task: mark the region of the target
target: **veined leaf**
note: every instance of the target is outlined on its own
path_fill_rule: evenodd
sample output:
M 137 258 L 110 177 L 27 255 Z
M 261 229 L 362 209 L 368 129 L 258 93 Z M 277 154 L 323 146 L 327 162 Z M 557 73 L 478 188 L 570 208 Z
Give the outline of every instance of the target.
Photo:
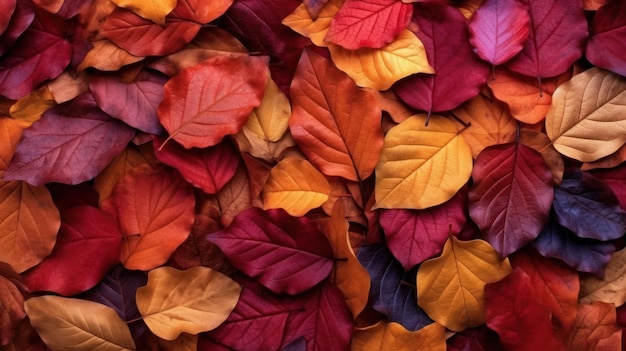
M 128 351 L 135 350 L 135 344 L 131 336 L 128 326 L 120 318 L 114 310 L 102 304 L 74 298 L 67 298 L 50 295 L 36 297 L 32 297 L 25 302 L 24 306 L 32 325 L 44 341 L 48 347 L 55 351 L 89 351 L 93 350 L 112 351 Z
M 376 186 L 375 190 L 376 202 L 373 208 L 398 208 L 421 209 L 438 205 L 450 199 L 468 180 L 472 171 L 473 160 L 470 148 L 452 121 L 441 116 L 431 115 L 429 126 L 426 126 L 427 116 L 422 114 L 412 116 L 390 130 L 385 137 L 383 149 L 376 168 Z
M 599 68 L 592 68 L 577 75 L 557 88 L 552 97 L 553 102 L 546 118 L 546 131 L 556 149 L 564 155 L 585 162 L 591 162 L 611 154 L 620 148 L 626 141 L 626 78 Z
M 454 331 L 460 331 L 470 327 L 474 327 L 484 323 L 485 309 L 484 288 L 486 284 L 498 281 L 508 275 L 512 270 L 507 258 L 501 259 L 498 253 L 486 242 L 481 240 L 461 241 L 452 236 L 447 241 L 440 257 L 428 260 L 421 264 L 417 274 L 418 303 L 433 320 Z
M 588 60 L 595 65 L 604 68 L 626 77 L 626 60 L 622 54 L 620 48 L 623 43 L 623 39 L 626 35 L 626 4 L 622 1 L 610 1 L 604 6 L 600 7 L 595 14 L 591 23 L 590 31 L 590 35 L 585 52 Z
M 142 17 L 159 24 L 165 24 L 165 18 L 176 6 L 178 0 L 112 0 L 117 6 L 125 8 L 137 14 Z
M 579 307 L 575 326 L 569 340 L 568 350 L 576 351 L 597 350 L 619 350 L 622 346 L 622 328 L 618 325 L 615 307 L 613 304 L 605 303 L 597 301 L 590 304 L 580 304 Z
M 298 33 L 310 39 L 316 46 L 324 47 L 328 45 L 324 40 L 326 36 L 333 18 L 343 4 L 345 0 L 328 0 L 319 12 L 315 18 L 312 18 L 305 4 L 300 5 L 290 14 L 283 19 L 282 23 Z
M 352 340 L 352 351 L 408 351 L 415 350 L 417 344 L 420 351 L 446 351 L 445 332 L 445 328 L 435 322 L 417 331 L 409 331 L 399 324 L 394 322 L 381 322 L 365 329 L 357 330 Z
M 183 271 L 164 266 L 151 270 L 148 275 L 148 282 L 146 286 L 138 288 L 136 294 L 137 306 L 145 322 L 154 334 L 166 340 L 174 340 L 182 333 L 196 334 L 214 329 L 226 320 L 236 305 L 240 295 L 242 287 L 225 275 L 206 267 L 199 266 Z
M 586 276 L 582 278 L 580 284 L 580 303 L 587 304 L 596 301 L 601 301 L 607 303 L 612 303 L 616 306 L 620 306 L 626 302 L 626 289 L 623 288 L 626 286 L 626 250 L 623 249 L 614 253 L 603 272 L 605 276 L 601 279 L 596 276 Z

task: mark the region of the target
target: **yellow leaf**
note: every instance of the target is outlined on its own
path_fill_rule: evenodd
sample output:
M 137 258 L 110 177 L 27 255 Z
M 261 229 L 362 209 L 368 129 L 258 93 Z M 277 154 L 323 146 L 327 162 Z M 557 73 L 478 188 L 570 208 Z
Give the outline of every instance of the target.
M 381 90 L 388 90 L 396 81 L 416 73 L 434 73 L 434 69 L 429 65 L 423 44 L 415 34 L 406 28 L 397 37 L 394 41 L 379 49 L 363 48 L 356 50 L 349 50 L 337 45 L 329 45 L 332 60 L 339 69 L 343 71 L 355 81 L 358 86 Z
M 98 303 L 74 298 L 67 298 L 50 295 L 29 298 L 25 303 L 24 307 L 33 327 L 48 347 L 54 351 L 90 351 L 94 350 L 103 351 L 123 351 L 135 349 L 135 344 L 127 325 L 112 308 Z
M 328 45 L 324 40 L 329 28 L 332 19 L 344 2 L 344 0 L 329 0 L 319 12 L 315 20 L 312 18 L 305 4 L 300 5 L 289 15 L 282 20 L 282 24 L 287 26 L 296 32 L 310 39 L 316 46 L 325 47 Z
M 176 6 L 178 0 L 110 0 L 118 6 L 125 8 L 133 12 L 139 16 L 152 21 L 158 24 L 165 25 L 165 18 Z
M 280 90 L 276 84 L 272 79 L 268 79 L 263 99 L 260 105 L 253 110 L 246 123 L 243 128 L 248 130 L 271 142 L 277 142 L 284 134 L 288 127 L 288 120 L 291 113 L 291 108 L 289 100 Z
M 56 103 L 50 91 L 47 86 L 44 86 L 39 89 L 16 101 L 17 102 L 10 107 L 10 116 L 22 127 L 27 128 L 31 126 L 35 121 L 39 120 L 44 112 L 51 107 L 57 104 Z
M 335 260 L 334 267 L 330 275 L 330 279 L 333 284 L 338 287 L 345 297 L 347 304 L 355 319 L 361 313 L 367 304 L 371 281 L 369 274 L 365 268 L 360 263 L 356 257 L 350 243 L 349 236 L 349 222 L 345 220 L 343 206 L 342 202 L 337 202 L 333 210 L 331 217 L 322 222 L 322 229 L 331 244 L 335 257 L 340 259 Z
M 420 266 L 417 276 L 418 304 L 428 315 L 433 320 L 454 331 L 461 331 L 467 328 L 479 326 L 485 322 L 484 288 L 486 284 L 498 281 L 513 271 L 507 257 L 503 261 L 493 247 L 483 240 L 460 241 L 455 237 L 450 237 L 446 243 L 440 257 L 427 260 Z
M 318 171 L 306 160 L 293 158 L 285 158 L 272 168 L 268 179 L 263 187 L 262 196 L 264 209 L 283 208 L 292 216 L 302 216 L 312 209 L 319 207 L 327 200 L 330 193 L 330 185 L 324 176 Z
M 412 351 L 416 350 L 425 351 L 446 351 L 445 331 L 444 327 L 436 323 L 432 323 L 417 331 L 409 331 L 399 324 L 394 322 L 379 322 L 373 326 L 365 329 L 359 330 L 355 332 L 352 340 L 352 351 Z
M 238 302 L 242 287 L 227 276 L 207 267 L 199 266 L 183 271 L 178 270 L 171 267 L 163 266 L 149 272 L 147 285 L 139 288 L 136 293 L 136 303 L 144 321 L 152 332 L 159 337 L 166 340 L 175 340 L 181 333 L 196 334 L 214 329 L 226 320 Z
M 626 78 L 600 68 L 594 67 L 573 77 L 569 82 L 563 84 L 557 88 L 552 97 L 552 104 L 546 118 L 546 131 L 556 149 L 563 155 L 585 162 L 591 162 L 615 152 L 626 142 Z
M 603 279 L 591 275 L 587 276 L 581 277 L 580 282 L 580 294 L 579 292 L 580 303 L 587 304 L 597 301 L 614 304 L 619 307 L 626 302 L 626 250 L 623 249 L 614 253 L 611 258 L 605 269 L 605 275 Z
M 421 209 L 430 207 L 443 203 L 451 198 L 468 180 L 471 174 L 473 163 L 471 150 L 464 138 L 458 132 L 454 122 L 442 116 L 431 115 L 429 126 L 425 126 L 427 118 L 425 114 L 418 114 L 411 117 L 389 130 L 384 139 L 383 149 L 376 170 L 376 178 L 375 193 L 376 203 L 373 208 L 400 208 Z
M 15 150 L 23 132 L 23 128 L 15 121 L 10 118 L 4 117 L 0 117 L 0 140 L 3 140 L 0 144 L 0 180 L 4 171 L 8 166 L 13 156 Z

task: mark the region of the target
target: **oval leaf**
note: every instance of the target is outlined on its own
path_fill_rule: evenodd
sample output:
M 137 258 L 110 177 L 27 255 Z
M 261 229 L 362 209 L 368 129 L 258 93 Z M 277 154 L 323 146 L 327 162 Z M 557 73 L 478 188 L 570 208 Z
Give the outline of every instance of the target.
M 199 266 L 183 271 L 168 267 L 159 267 L 149 272 L 147 285 L 138 289 L 136 294 L 137 306 L 145 322 L 154 334 L 166 340 L 175 340 L 181 333 L 196 334 L 214 329 L 226 320 L 236 305 L 241 293 L 242 287 L 225 275 L 206 267 Z
M 330 185 L 324 176 L 315 169 L 308 161 L 294 158 L 285 158 L 273 167 L 265 184 L 261 195 L 263 200 L 263 209 L 281 208 L 285 210 L 292 216 L 303 216 L 310 210 L 318 207 L 327 201 L 331 190 Z
M 626 60 L 620 49 L 624 42 L 623 38 L 626 37 L 626 3 L 622 1 L 610 1 L 604 6 L 600 7 L 594 15 L 590 29 L 590 36 L 587 42 L 587 46 L 585 51 L 587 59 L 594 65 L 604 68 L 626 77 Z
M 585 162 L 591 162 L 611 154 L 620 148 L 626 141 L 626 94 L 626 78 L 599 68 L 591 68 L 558 87 L 552 97 L 552 105 L 546 117 L 546 131 L 556 149 L 564 155 Z
M 282 20 L 282 24 L 290 28 L 294 31 L 308 38 L 317 46 L 321 47 L 325 47 L 329 44 L 324 40 L 328 31 L 332 20 L 343 4 L 345 0 L 328 0 L 324 5 L 317 15 L 313 18 L 310 13 L 305 4 L 301 4 L 290 14 Z
M 376 184 L 375 191 L 376 203 L 373 208 L 398 208 L 421 209 L 434 206 L 445 202 L 451 198 L 468 180 L 472 171 L 473 160 L 470 148 L 462 136 L 457 131 L 455 123 L 441 116 L 431 116 L 430 124 L 426 125 L 428 118 L 424 113 L 412 116 L 390 130 L 385 137 L 383 149 L 376 170 Z
M 446 350 L 445 329 L 437 323 L 433 323 L 417 331 L 409 331 L 396 322 L 379 322 L 373 326 L 365 329 L 356 331 L 352 341 L 352 351 L 408 351 L 415 350 L 417 344 L 420 351 L 441 351 Z
M 56 351 L 89 351 L 93 350 L 112 351 L 128 351 L 135 350 L 135 345 L 127 325 L 120 318 L 114 310 L 109 307 L 91 301 L 47 295 L 28 299 L 24 306 L 31 323 L 48 347 Z
M 218 56 L 204 61 L 199 64 L 185 69 L 165 84 L 164 98 L 158 108 L 158 114 L 160 122 L 170 135 L 168 139 L 173 139 L 186 148 L 212 146 L 220 142 L 224 136 L 238 132 L 244 125 L 253 108 L 261 103 L 268 76 L 267 65 L 267 58 L 259 57 L 241 57 Z
M 140 16 L 156 23 L 163 24 L 165 23 L 165 18 L 176 6 L 177 0 L 112 0 L 117 6 L 125 8 L 132 11 Z
M 498 253 L 487 242 L 480 240 L 460 241 L 455 237 L 450 237 L 445 245 L 441 256 L 424 262 L 420 267 L 417 274 L 417 297 L 419 306 L 425 310 L 429 317 L 451 330 L 459 331 L 485 323 L 484 315 L 485 309 L 484 288 L 486 284 L 498 281 L 511 273 L 512 269 L 507 258 L 501 259 Z
M 328 241 L 315 224 L 305 217 L 291 217 L 282 209 L 264 211 L 257 208 L 250 208 L 239 213 L 225 230 L 207 235 L 207 239 L 219 246 L 235 267 L 251 277 L 257 278 L 259 282 L 274 292 L 294 294 L 300 293 L 312 287 L 327 277 L 332 269 L 333 250 Z

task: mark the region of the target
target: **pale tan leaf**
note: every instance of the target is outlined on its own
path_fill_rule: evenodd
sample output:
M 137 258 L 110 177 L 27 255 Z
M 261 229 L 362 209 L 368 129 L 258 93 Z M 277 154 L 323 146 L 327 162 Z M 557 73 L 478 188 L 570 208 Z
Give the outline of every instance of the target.
M 616 306 L 620 306 L 626 302 L 626 250 L 621 250 L 614 253 L 611 258 L 605 269 L 605 277 L 601 279 L 593 275 L 588 275 L 581 277 L 580 285 L 579 302 L 587 304 L 596 301 L 601 301 L 607 303 L 612 303 Z

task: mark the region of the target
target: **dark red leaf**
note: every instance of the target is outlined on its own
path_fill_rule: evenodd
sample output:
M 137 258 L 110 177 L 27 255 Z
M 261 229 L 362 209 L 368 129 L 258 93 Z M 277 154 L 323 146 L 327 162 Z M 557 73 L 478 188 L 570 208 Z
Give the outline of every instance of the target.
M 601 181 L 586 172 L 578 172 L 566 176 L 560 186 L 555 188 L 554 208 L 558 222 L 563 226 L 569 229 L 579 237 L 606 241 L 623 237 L 626 227 L 626 212 L 620 206 L 618 200 L 610 188 Z
M 16 0 L 5 0 L 0 3 L 0 36 L 8 28 L 13 14 L 16 9 Z
M 447 346 L 447 351 L 504 351 L 504 350 L 499 340 L 497 333 L 483 325 L 476 328 L 470 328 L 458 333 L 446 340 Z
M 21 290 L 22 286 L 18 287 L 16 283 L 20 284 L 17 275 L 8 264 L 2 263 L 0 265 L 0 349 L 11 341 L 15 336 L 21 321 L 26 317 L 24 309 L 24 296 Z M 4 271 L 6 271 L 6 276 Z
M 406 273 L 399 262 L 395 259 L 390 251 L 383 245 L 361 246 L 357 252 L 357 257 L 362 265 L 366 268 L 371 278 L 371 284 L 369 298 L 373 308 L 387 316 L 390 321 L 400 323 L 407 329 L 413 331 L 418 330 L 433 322 L 418 306 L 415 284 L 416 273 Z
M 162 134 L 164 130 L 158 120 L 157 109 L 163 98 L 163 90 L 168 77 L 154 71 L 142 70 L 132 82 L 126 82 L 118 75 L 97 75 L 90 80 L 89 87 L 99 107 L 110 116 L 121 120 L 127 124 L 144 132 L 157 135 Z
M 215 194 L 221 190 L 224 186 L 234 175 L 239 164 L 239 158 L 238 154 L 232 145 L 228 141 L 224 141 L 214 146 L 206 148 L 196 148 L 186 149 L 176 142 L 172 141 L 164 145 L 165 138 L 153 137 L 155 153 L 158 160 L 177 169 L 186 181 L 208 194 Z
M 580 0 L 521 0 L 527 7 L 531 20 L 530 34 L 521 52 L 507 63 L 507 67 L 512 70 L 525 75 L 540 78 L 553 77 L 563 73 L 582 55 L 585 40 L 588 35 L 587 22 Z
M 380 48 L 393 41 L 398 34 L 407 27 L 413 13 L 413 6 L 396 0 L 347 0 L 332 18 L 325 40 L 342 46 L 351 50 L 356 50 L 363 47 Z
M 63 211 L 74 207 L 83 206 L 87 206 L 98 207 L 100 194 L 92 187 L 87 183 L 83 183 L 75 185 L 71 185 L 60 183 L 50 183 L 45 185 L 50 192 L 54 202 L 59 211 Z
M 476 52 L 480 57 L 494 65 L 498 65 L 507 61 L 521 51 L 530 31 L 530 18 L 526 9 L 519 0 L 486 0 L 482 4 L 474 13 L 471 18 L 468 26 L 470 34 L 470 42 L 476 48 Z
M 551 318 L 552 313 L 539 302 L 535 293 L 532 280 L 522 269 L 517 268 L 511 274 L 499 281 L 485 285 L 485 317 L 487 326 L 498 333 L 502 344 L 506 350 L 540 350 L 565 351 L 566 340 L 560 338 L 554 326 Z
M 586 48 L 586 57 L 594 65 L 605 68 L 626 77 L 626 57 L 624 57 L 622 48 L 624 47 L 626 35 L 626 2 L 621 0 L 613 0 L 598 9 L 595 14 L 591 23 L 590 34 Z
M 102 210 L 88 206 L 80 206 L 61 212 L 61 225 L 56 244 L 50 256 L 45 259 L 38 265 L 24 274 L 25 282 L 31 291 L 48 291 L 67 296 L 74 295 L 92 288 L 103 278 L 109 269 L 119 262 L 119 254 L 121 247 L 122 234 L 118 230 L 116 222 Z
M 85 93 L 71 101 L 54 107 L 46 111 L 41 119 L 25 130 L 11 162 L 4 174 L 5 180 L 23 180 L 35 185 L 39 185 L 50 182 L 77 184 L 91 179 L 101 172 L 116 155 L 122 152 L 134 135 L 134 130 L 123 123 L 110 117 L 97 108 L 95 101 L 90 93 Z
M 416 4 L 416 9 L 412 19 L 419 28 L 417 35 L 425 47 L 429 64 L 434 68 L 436 74 L 417 74 L 404 79 L 394 85 L 395 92 L 402 100 L 414 108 L 429 112 L 437 112 L 450 110 L 458 106 L 465 101 L 478 94 L 481 88 L 487 80 L 489 69 L 485 62 L 479 59 L 474 52 L 469 42 L 469 36 L 466 20 L 456 8 L 449 6 L 437 4 Z
M 626 210 L 626 164 L 623 164 L 617 167 L 605 170 L 599 170 L 591 172 L 593 176 L 599 179 L 611 188 L 618 200 L 622 208 Z
M 69 41 L 65 38 L 66 32 L 66 25 L 62 18 L 36 8 L 34 21 L 31 25 L 18 39 L 12 49 L 0 58 L 0 94 L 12 99 L 19 99 L 34 90 L 37 85 L 48 79 L 54 78 L 61 74 L 71 61 L 72 55 L 72 49 Z
M 7 27 L 0 37 L 0 55 L 4 55 L 15 43 L 18 38 L 22 35 L 31 24 L 35 18 L 34 5 L 29 1 L 17 1 L 13 14 Z
M 612 254 L 615 250 L 615 246 L 611 243 L 597 240 L 580 238 L 568 229 L 560 225 L 556 219 L 556 215 L 551 214 L 551 218 L 546 226 L 532 244 L 543 256 L 556 258 L 561 260 L 569 266 L 581 272 L 587 272 L 592 273 L 600 277 L 604 277 L 604 270 L 610 259 Z
M 435 255 L 443 250 L 443 245 L 449 236 L 460 232 L 466 221 L 466 191 L 462 190 L 449 201 L 438 206 L 422 210 L 408 210 L 400 209 L 384 210 L 380 212 L 380 224 L 384 231 L 388 247 L 407 272 L 414 266 Z
M 326 237 L 312 221 L 304 217 L 291 217 L 286 211 L 279 209 L 264 211 L 258 208 L 251 208 L 239 213 L 227 228 L 219 232 L 207 235 L 207 239 L 218 245 L 235 267 L 250 276 L 258 279 L 260 283 L 275 292 L 281 293 L 298 294 L 317 284 L 328 276 L 333 266 L 333 251 Z
M 485 149 L 480 153 L 475 163 L 472 175 L 474 183 L 469 193 L 469 212 L 472 219 L 479 227 L 484 238 L 504 257 L 529 243 L 537 237 L 547 222 L 553 198 L 552 176 L 541 155 L 533 149 L 517 142 L 492 146 Z

